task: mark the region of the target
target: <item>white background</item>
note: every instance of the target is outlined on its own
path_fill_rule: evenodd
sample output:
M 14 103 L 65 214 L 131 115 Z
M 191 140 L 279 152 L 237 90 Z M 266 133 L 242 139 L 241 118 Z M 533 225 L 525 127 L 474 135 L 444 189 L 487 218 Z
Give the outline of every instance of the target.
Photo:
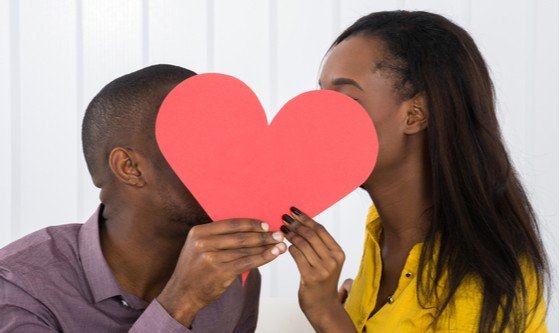
M 491 68 L 499 101 L 499 115 L 508 147 L 539 216 L 546 245 L 555 272 L 558 266 L 558 3 L 554 0 L 517 1 L 449 0 L 408 1 L 404 0 L 215 0 L 211 1 L 101 0 L 0 0 L 0 213 L 0 247 L 44 226 L 80 221 L 88 217 L 98 205 L 98 191 L 92 186 L 81 152 L 80 127 L 85 105 L 109 80 L 151 64 L 166 63 L 180 65 L 199 72 L 218 71 L 236 76 L 248 83 L 257 93 L 271 118 L 282 104 L 298 93 L 315 88 L 320 61 L 331 42 L 343 29 L 361 16 L 377 10 L 412 9 L 435 11 L 452 19 L 472 34 Z M 356 191 L 319 217 L 342 245 L 348 257 L 342 277 L 353 277 L 357 271 L 362 247 L 364 219 L 369 202 L 367 194 Z M 263 269 L 263 298 L 296 298 L 298 280 L 295 265 L 287 255 Z M 558 292 L 554 288 L 549 317 L 549 331 L 558 333 Z

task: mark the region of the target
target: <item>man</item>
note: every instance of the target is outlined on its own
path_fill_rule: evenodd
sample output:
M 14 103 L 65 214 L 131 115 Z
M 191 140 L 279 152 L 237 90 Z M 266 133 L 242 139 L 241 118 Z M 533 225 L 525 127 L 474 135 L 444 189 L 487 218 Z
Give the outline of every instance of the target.
M 82 136 L 84 154 L 94 184 L 100 188 L 101 205 L 85 224 L 73 224 L 50 227 L 31 234 L 0 250 L 0 332 L 163 332 L 253 332 L 256 326 L 261 277 L 256 268 L 274 259 L 286 250 L 282 234 L 269 232 L 267 223 L 246 219 L 235 219 L 213 223 L 168 165 L 157 147 L 154 128 L 158 109 L 168 92 L 179 83 L 196 74 L 183 68 L 167 65 L 155 65 L 124 76 L 106 85 L 89 104 L 83 121 Z M 241 285 L 240 273 L 250 271 L 245 286 Z

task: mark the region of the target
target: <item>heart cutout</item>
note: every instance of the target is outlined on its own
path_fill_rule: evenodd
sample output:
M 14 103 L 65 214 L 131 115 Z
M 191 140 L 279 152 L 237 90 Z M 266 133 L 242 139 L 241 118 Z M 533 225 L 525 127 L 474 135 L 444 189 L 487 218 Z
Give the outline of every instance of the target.
M 208 73 L 194 76 L 177 85 L 167 96 L 160 107 L 156 123 L 156 139 L 163 155 L 180 179 L 214 221 L 232 218 L 253 218 L 268 222 L 273 230 L 278 230 L 282 224 L 281 216 L 293 205 L 313 217 L 328 208 L 362 184 L 372 172 L 378 154 L 378 141 L 372 120 L 359 103 L 341 93 L 325 90 L 308 91 L 297 96 L 285 104 L 269 125 L 263 108 L 254 92 L 240 80 L 224 74 Z

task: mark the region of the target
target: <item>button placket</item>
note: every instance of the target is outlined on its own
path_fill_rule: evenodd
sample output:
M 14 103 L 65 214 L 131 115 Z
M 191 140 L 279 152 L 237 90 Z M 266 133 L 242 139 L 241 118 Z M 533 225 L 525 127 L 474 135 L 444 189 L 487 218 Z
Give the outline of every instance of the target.
M 397 289 L 394 293 L 387 298 L 386 302 L 389 304 L 393 304 L 395 300 L 395 295 L 399 295 L 408 285 L 411 282 L 414 275 L 410 270 L 406 269 L 402 271 L 404 272 L 403 277 L 406 278 L 406 283 L 403 283 L 403 278 L 400 279 L 399 282 Z

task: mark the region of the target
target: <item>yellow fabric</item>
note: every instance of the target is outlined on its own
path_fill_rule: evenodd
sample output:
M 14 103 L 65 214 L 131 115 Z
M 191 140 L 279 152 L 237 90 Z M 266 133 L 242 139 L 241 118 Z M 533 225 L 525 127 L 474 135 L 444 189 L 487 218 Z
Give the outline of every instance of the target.
M 382 265 L 379 241 L 382 225 L 376 209 L 372 204 L 367 218 L 365 244 L 360 268 L 344 307 L 353 321 L 358 332 L 397 332 L 401 333 L 412 332 L 476 332 L 478 328 L 478 322 L 482 297 L 478 284 L 472 279 L 465 280 L 459 288 L 454 298 L 454 306 L 447 308 L 435 328 L 430 326 L 435 315 L 435 307 L 424 308 L 417 302 L 417 281 L 416 276 L 422 244 L 416 244 L 411 250 L 407 259 L 396 290 L 392 296 L 393 302 L 387 303 L 370 318 L 371 313 L 375 306 L 381 275 Z M 542 300 L 537 307 L 527 315 L 527 332 L 547 332 L 545 321 L 546 308 Z M 537 288 L 535 274 L 526 274 L 526 281 L 529 301 L 534 305 L 537 298 L 536 292 Z

